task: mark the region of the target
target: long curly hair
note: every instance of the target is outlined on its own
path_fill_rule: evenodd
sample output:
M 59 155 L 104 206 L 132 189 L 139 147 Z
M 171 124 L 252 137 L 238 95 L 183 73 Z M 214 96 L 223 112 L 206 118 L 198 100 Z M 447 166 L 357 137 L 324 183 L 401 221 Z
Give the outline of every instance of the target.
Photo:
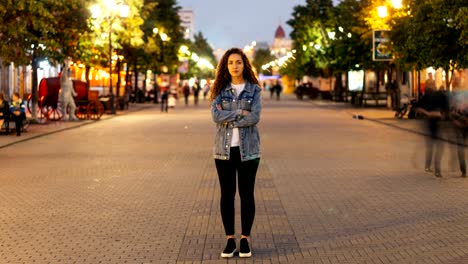
M 237 54 L 241 56 L 244 65 L 243 72 L 243 77 L 245 81 L 255 84 L 259 84 L 258 80 L 252 68 L 250 61 L 242 50 L 238 48 L 232 48 L 227 50 L 221 59 L 217 66 L 216 75 L 214 83 L 211 88 L 210 99 L 211 103 L 216 97 L 216 96 L 220 94 L 221 90 L 225 88 L 230 83 L 232 79 L 227 66 L 229 56 L 233 54 Z

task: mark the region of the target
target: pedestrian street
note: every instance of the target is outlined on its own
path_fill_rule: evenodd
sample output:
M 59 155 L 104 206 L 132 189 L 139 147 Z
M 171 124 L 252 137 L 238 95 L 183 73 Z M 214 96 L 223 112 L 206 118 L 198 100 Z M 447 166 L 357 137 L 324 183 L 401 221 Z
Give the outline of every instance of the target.
M 305 100 L 300 102 L 291 96 L 283 97 L 281 101 L 271 100 L 265 94 L 259 127 L 262 147 L 262 156 L 255 186 L 256 214 L 251 236 L 252 258 L 244 259 L 237 257 L 227 260 L 219 258 L 226 240 L 219 210 L 219 184 L 212 154 L 215 126 L 211 119 L 207 101 L 185 107 L 181 101 L 167 113 L 161 113 L 158 105 L 17 143 L 0 149 L 0 263 L 468 263 L 468 180 L 460 178 L 453 145 L 446 143 L 442 161 L 442 179 L 424 172 L 424 137 L 420 134 L 386 125 L 384 120 L 352 119 L 352 109 Z M 240 216 L 236 212 L 236 230 L 240 240 Z M 241 211 L 238 196 L 235 210 Z

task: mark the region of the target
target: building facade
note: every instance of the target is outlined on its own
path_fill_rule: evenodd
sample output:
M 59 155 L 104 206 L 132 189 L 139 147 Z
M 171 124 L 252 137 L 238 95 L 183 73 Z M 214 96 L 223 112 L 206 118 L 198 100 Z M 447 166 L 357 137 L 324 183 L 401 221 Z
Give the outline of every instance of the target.
M 188 9 L 185 9 L 178 12 L 179 15 L 181 20 L 181 25 L 184 29 L 184 38 L 186 39 L 193 40 L 194 34 L 194 14 L 192 10 Z

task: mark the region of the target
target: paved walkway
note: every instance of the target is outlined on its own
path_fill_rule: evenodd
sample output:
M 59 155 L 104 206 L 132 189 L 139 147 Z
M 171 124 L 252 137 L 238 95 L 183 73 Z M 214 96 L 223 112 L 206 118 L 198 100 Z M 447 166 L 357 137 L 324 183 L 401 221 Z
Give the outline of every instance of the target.
M 67 130 L 76 128 L 112 118 L 134 112 L 149 108 L 156 107 L 153 105 L 148 103 L 146 104 L 131 104 L 131 106 L 128 110 L 122 111 L 117 111 L 116 115 L 104 114 L 100 120 L 82 120 L 74 122 L 60 121 L 50 121 L 46 120 L 40 123 L 31 124 L 26 131 L 21 134 L 18 138 L 14 132 L 14 127 L 10 128 L 13 132 L 8 135 L 0 135 L 0 149 L 9 146 L 13 145 L 17 143 L 23 142 L 43 136 L 58 133 Z
M 180 106 L 164 115 L 155 106 L 12 145 L 0 149 L 0 263 L 308 263 L 468 263 L 468 181 L 459 177 L 456 168 L 450 166 L 452 149 L 447 148 L 443 160 L 443 178 L 439 179 L 423 172 L 422 163 L 423 137 L 419 134 L 391 127 L 370 119 L 370 112 L 361 120 L 351 118 L 354 111 L 372 111 L 367 109 L 351 109 L 322 102 L 299 101 L 287 97 L 281 102 L 265 100 L 260 128 L 263 154 L 256 183 L 257 212 L 252 235 L 253 258 L 224 260 L 218 257 L 225 243 L 219 210 L 219 186 L 211 154 L 214 128 L 206 105 L 184 107 Z M 236 220 L 236 230 L 240 229 L 239 216 Z
M 427 134 L 424 124 L 424 120 L 410 120 L 406 118 L 402 119 L 398 119 L 394 118 L 394 111 L 381 107 L 365 107 L 359 108 L 351 106 L 349 103 L 325 101 L 313 100 L 304 100 L 303 102 L 313 105 L 313 106 L 328 109 L 333 109 L 347 113 L 351 117 L 359 115 L 365 119 L 385 125 L 415 133 L 425 135 Z M 21 137 L 15 137 L 14 132 L 7 136 L 0 136 L 0 148 L 12 145 L 16 143 L 30 140 L 38 137 L 63 131 L 87 125 L 96 122 L 92 120 L 85 120 L 76 122 L 52 121 L 48 121 L 42 124 L 35 124 L 31 125 L 27 132 L 23 133 Z M 131 104 L 130 110 L 118 112 L 116 116 L 118 116 L 148 108 L 157 108 L 160 106 L 149 103 L 144 104 Z M 443 124 L 445 131 L 441 137 L 448 142 L 454 142 L 454 136 L 451 130 L 451 126 L 447 122 Z M 101 120 L 104 120 L 115 117 L 111 115 L 103 115 Z M 286 95 L 286 100 L 294 100 L 293 95 Z

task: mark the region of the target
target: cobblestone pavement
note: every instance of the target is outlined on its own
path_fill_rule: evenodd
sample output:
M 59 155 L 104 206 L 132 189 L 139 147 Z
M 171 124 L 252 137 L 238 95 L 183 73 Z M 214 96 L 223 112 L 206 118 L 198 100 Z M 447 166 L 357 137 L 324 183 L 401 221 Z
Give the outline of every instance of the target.
M 287 99 L 278 102 L 265 99 L 261 125 L 263 154 L 256 184 L 257 213 L 252 234 L 253 258 L 224 260 L 218 257 L 225 244 L 219 210 L 219 189 L 211 152 L 214 130 L 206 102 L 197 107 L 178 107 L 164 115 L 155 107 L 24 141 L 0 149 L 0 263 L 468 263 L 468 181 L 458 177 L 453 147 L 446 143 L 443 162 L 443 178 L 439 179 L 423 172 L 424 147 L 422 135 L 366 119 L 360 120 L 351 118 L 349 109 Z M 240 231 L 239 216 L 235 224 Z

